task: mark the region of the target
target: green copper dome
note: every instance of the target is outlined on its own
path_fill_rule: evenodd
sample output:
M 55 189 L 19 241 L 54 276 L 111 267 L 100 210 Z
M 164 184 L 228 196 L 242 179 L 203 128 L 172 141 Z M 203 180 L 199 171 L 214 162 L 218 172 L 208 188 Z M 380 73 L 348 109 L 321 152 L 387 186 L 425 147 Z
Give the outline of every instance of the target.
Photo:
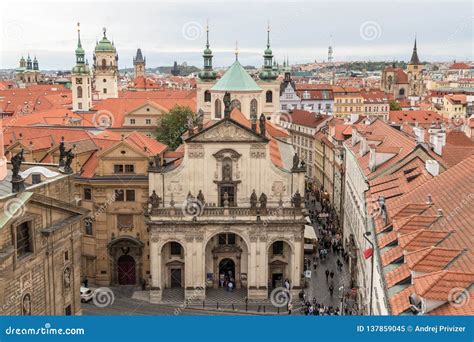
M 106 34 L 106 30 L 104 27 L 103 31 L 103 35 L 102 39 L 98 42 L 95 48 L 96 53 L 97 52 L 99 51 L 116 52 L 116 50 L 113 44 L 107 39 Z
M 210 90 L 217 91 L 251 91 L 256 92 L 262 90 L 237 60 L 233 64 L 225 73 L 219 80 Z

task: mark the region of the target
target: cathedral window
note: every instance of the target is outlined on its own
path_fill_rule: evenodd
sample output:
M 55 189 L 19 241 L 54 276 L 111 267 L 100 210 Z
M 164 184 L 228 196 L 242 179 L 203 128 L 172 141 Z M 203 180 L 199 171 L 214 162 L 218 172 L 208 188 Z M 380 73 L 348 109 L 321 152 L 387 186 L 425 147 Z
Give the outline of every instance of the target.
M 211 102 L 211 92 L 210 94 L 209 90 L 206 90 L 204 93 L 204 102 Z
M 215 116 L 216 118 L 220 118 L 222 117 L 221 102 L 219 99 L 216 99 L 215 104 Z
M 82 98 L 83 96 L 83 91 L 82 86 L 78 86 L 77 89 L 77 96 L 78 98 Z
M 273 243 L 272 248 L 273 255 L 283 255 L 283 241 L 277 241 Z
M 228 181 L 232 180 L 232 162 L 231 158 L 227 157 L 223 159 L 222 166 L 222 179 L 226 181 L 226 180 Z
M 102 59 L 102 68 L 104 68 L 105 70 L 106 66 L 106 60 L 104 59 Z
M 273 95 L 272 91 L 268 90 L 266 93 L 266 103 L 272 103 L 273 101 Z
M 258 103 L 256 99 L 252 99 L 250 105 L 250 116 L 253 117 L 257 117 Z
M 31 233 L 31 226 L 30 228 L 31 223 L 27 221 L 22 223 L 16 227 L 16 243 L 17 259 L 21 258 L 28 254 L 33 252 L 33 243 Z

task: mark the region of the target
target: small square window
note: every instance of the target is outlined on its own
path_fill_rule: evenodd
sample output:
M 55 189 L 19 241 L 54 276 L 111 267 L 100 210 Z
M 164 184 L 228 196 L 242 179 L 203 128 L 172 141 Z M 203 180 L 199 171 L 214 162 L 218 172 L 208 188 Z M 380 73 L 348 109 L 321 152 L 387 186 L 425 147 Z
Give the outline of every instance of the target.
M 135 201 L 135 190 L 126 190 L 126 201 Z
M 134 165 L 132 164 L 126 164 L 125 167 L 125 173 L 134 173 Z
M 92 192 L 91 188 L 84 188 L 84 200 L 92 200 Z
M 130 119 L 130 124 L 133 124 L 131 125 L 135 124 L 135 119 Z
M 149 125 L 151 124 L 151 119 L 146 119 L 146 124 Z
M 124 201 L 125 199 L 125 194 L 123 190 L 119 189 L 120 190 L 115 190 L 115 200 L 118 201 Z
M 32 184 L 37 184 L 41 183 L 41 175 L 39 174 L 32 174 Z
M 124 165 L 119 164 L 115 164 L 114 167 L 114 173 L 123 173 L 124 171 Z

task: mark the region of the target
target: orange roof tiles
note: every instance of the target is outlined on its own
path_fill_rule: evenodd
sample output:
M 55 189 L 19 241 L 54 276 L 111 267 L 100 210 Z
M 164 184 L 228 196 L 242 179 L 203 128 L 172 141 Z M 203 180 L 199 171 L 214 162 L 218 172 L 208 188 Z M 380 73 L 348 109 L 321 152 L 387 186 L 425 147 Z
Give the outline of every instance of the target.
M 453 249 L 437 247 L 432 246 L 426 248 L 415 251 L 410 253 L 405 256 L 406 263 L 409 268 L 417 272 L 427 273 L 442 270 L 462 252 L 461 250 L 457 249 Z
M 443 301 L 448 301 L 452 288 L 462 288 L 464 289 L 470 287 L 474 282 L 474 273 L 462 272 L 454 272 L 446 270 L 431 273 L 414 278 L 414 282 L 416 293 L 425 298 Z
M 397 267 L 389 272 L 385 275 L 385 279 L 387 287 L 391 287 L 407 279 L 411 276 L 410 268 L 405 263 L 398 267 Z

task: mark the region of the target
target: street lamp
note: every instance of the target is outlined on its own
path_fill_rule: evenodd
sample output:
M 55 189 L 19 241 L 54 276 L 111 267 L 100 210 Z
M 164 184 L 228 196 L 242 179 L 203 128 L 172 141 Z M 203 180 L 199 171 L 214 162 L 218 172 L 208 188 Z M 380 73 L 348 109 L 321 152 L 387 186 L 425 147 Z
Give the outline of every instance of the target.
M 369 240 L 368 236 L 372 235 L 371 234 L 371 232 L 365 232 L 363 235 L 366 240 L 368 241 L 372 248 L 371 263 L 371 272 L 370 287 L 369 314 L 370 315 L 372 315 L 372 310 L 373 284 L 373 280 L 374 262 L 374 254 L 373 256 L 374 250 L 374 246 L 373 242 Z

